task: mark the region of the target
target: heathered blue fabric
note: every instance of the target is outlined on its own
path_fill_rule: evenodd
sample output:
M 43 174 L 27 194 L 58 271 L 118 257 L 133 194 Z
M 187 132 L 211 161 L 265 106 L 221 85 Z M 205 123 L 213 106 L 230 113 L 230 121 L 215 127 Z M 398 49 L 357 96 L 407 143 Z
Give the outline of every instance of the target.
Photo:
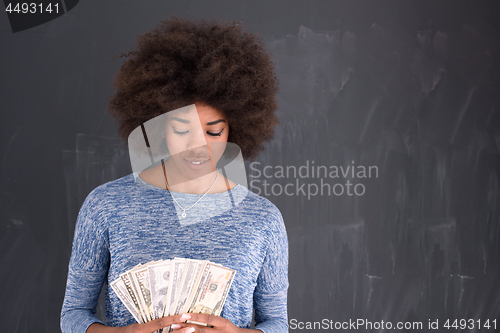
M 221 315 L 239 327 L 249 328 L 252 321 L 252 310 L 255 310 L 256 328 L 265 332 L 288 332 L 287 303 L 288 275 L 288 241 L 281 213 L 270 201 L 253 193 L 240 185 L 224 193 L 208 194 L 189 210 L 186 218 L 178 219 L 179 208 L 175 205 L 169 192 L 150 185 L 136 175 L 130 175 L 97 187 L 88 195 L 78 215 L 69 267 L 66 292 L 61 314 L 61 328 L 64 333 L 71 332 L 84 333 L 92 323 L 101 322 L 94 316 L 102 284 L 107 280 L 108 284 L 118 278 L 120 274 L 140 263 L 177 257 L 207 260 L 229 267 L 237 271 Z M 106 326 L 124 326 L 136 322 L 111 288 L 105 289 Z M 174 192 L 175 199 L 184 207 L 190 207 L 201 195 Z

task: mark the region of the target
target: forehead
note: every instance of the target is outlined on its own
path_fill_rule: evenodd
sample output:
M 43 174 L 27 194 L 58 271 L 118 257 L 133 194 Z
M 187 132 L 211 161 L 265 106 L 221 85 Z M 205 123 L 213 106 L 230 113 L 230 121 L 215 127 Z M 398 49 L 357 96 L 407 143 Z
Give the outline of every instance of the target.
M 224 114 L 220 111 L 216 109 L 209 106 L 202 104 L 193 105 L 195 104 L 175 110 L 174 110 L 167 113 L 169 121 L 174 120 L 182 121 L 183 120 L 191 122 L 200 122 L 204 123 L 208 121 L 220 119 L 225 119 Z

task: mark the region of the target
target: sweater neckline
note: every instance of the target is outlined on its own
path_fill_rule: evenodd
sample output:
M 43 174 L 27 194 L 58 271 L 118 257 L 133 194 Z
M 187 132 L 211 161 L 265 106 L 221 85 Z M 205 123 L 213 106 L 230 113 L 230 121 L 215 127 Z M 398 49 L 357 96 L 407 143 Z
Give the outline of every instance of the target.
M 160 191 L 163 193 L 167 193 L 172 192 L 177 197 L 187 197 L 185 198 L 194 197 L 199 197 L 203 195 L 203 194 L 184 193 L 184 192 L 169 191 L 152 185 L 147 182 L 140 177 L 139 173 L 133 173 L 134 180 L 137 186 L 144 187 L 156 191 Z M 204 196 L 214 197 L 221 196 L 225 196 L 229 194 L 235 195 L 237 193 L 243 190 L 244 188 L 242 185 L 238 184 L 228 191 L 221 192 L 217 193 L 209 193 Z

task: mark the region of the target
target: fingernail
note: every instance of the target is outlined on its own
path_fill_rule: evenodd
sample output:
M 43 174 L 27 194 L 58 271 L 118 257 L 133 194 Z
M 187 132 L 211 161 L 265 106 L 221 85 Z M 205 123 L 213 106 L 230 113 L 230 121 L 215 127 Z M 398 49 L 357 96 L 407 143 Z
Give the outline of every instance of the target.
M 180 329 L 181 327 L 181 325 L 177 324 L 173 324 L 172 323 L 171 328 L 175 330 L 177 329 Z
M 195 330 L 195 328 L 193 327 L 189 328 L 187 331 L 188 333 L 196 331 Z
M 181 320 L 182 319 L 186 320 L 191 318 L 192 317 L 188 314 L 184 314 L 181 316 Z

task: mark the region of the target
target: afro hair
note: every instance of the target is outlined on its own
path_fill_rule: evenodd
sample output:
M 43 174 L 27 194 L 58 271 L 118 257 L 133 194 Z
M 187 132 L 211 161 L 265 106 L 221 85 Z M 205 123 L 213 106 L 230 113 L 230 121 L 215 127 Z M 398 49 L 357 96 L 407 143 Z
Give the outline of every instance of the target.
M 153 29 L 143 35 L 138 36 L 136 49 L 120 56 L 128 58 L 119 70 L 113 82 L 116 91 L 109 101 L 109 111 L 118 121 L 120 137 L 125 141 L 133 130 L 145 122 L 163 113 L 194 103 L 202 103 L 221 111 L 227 119 L 230 128 L 228 141 L 240 146 L 244 159 L 254 159 L 263 148 L 264 142 L 273 139 L 275 126 L 280 122 L 275 113 L 277 108 L 276 95 L 279 86 L 274 71 L 274 65 L 262 42 L 256 35 L 243 31 L 238 22 L 210 21 L 195 21 L 182 18 L 171 18 L 161 22 Z

